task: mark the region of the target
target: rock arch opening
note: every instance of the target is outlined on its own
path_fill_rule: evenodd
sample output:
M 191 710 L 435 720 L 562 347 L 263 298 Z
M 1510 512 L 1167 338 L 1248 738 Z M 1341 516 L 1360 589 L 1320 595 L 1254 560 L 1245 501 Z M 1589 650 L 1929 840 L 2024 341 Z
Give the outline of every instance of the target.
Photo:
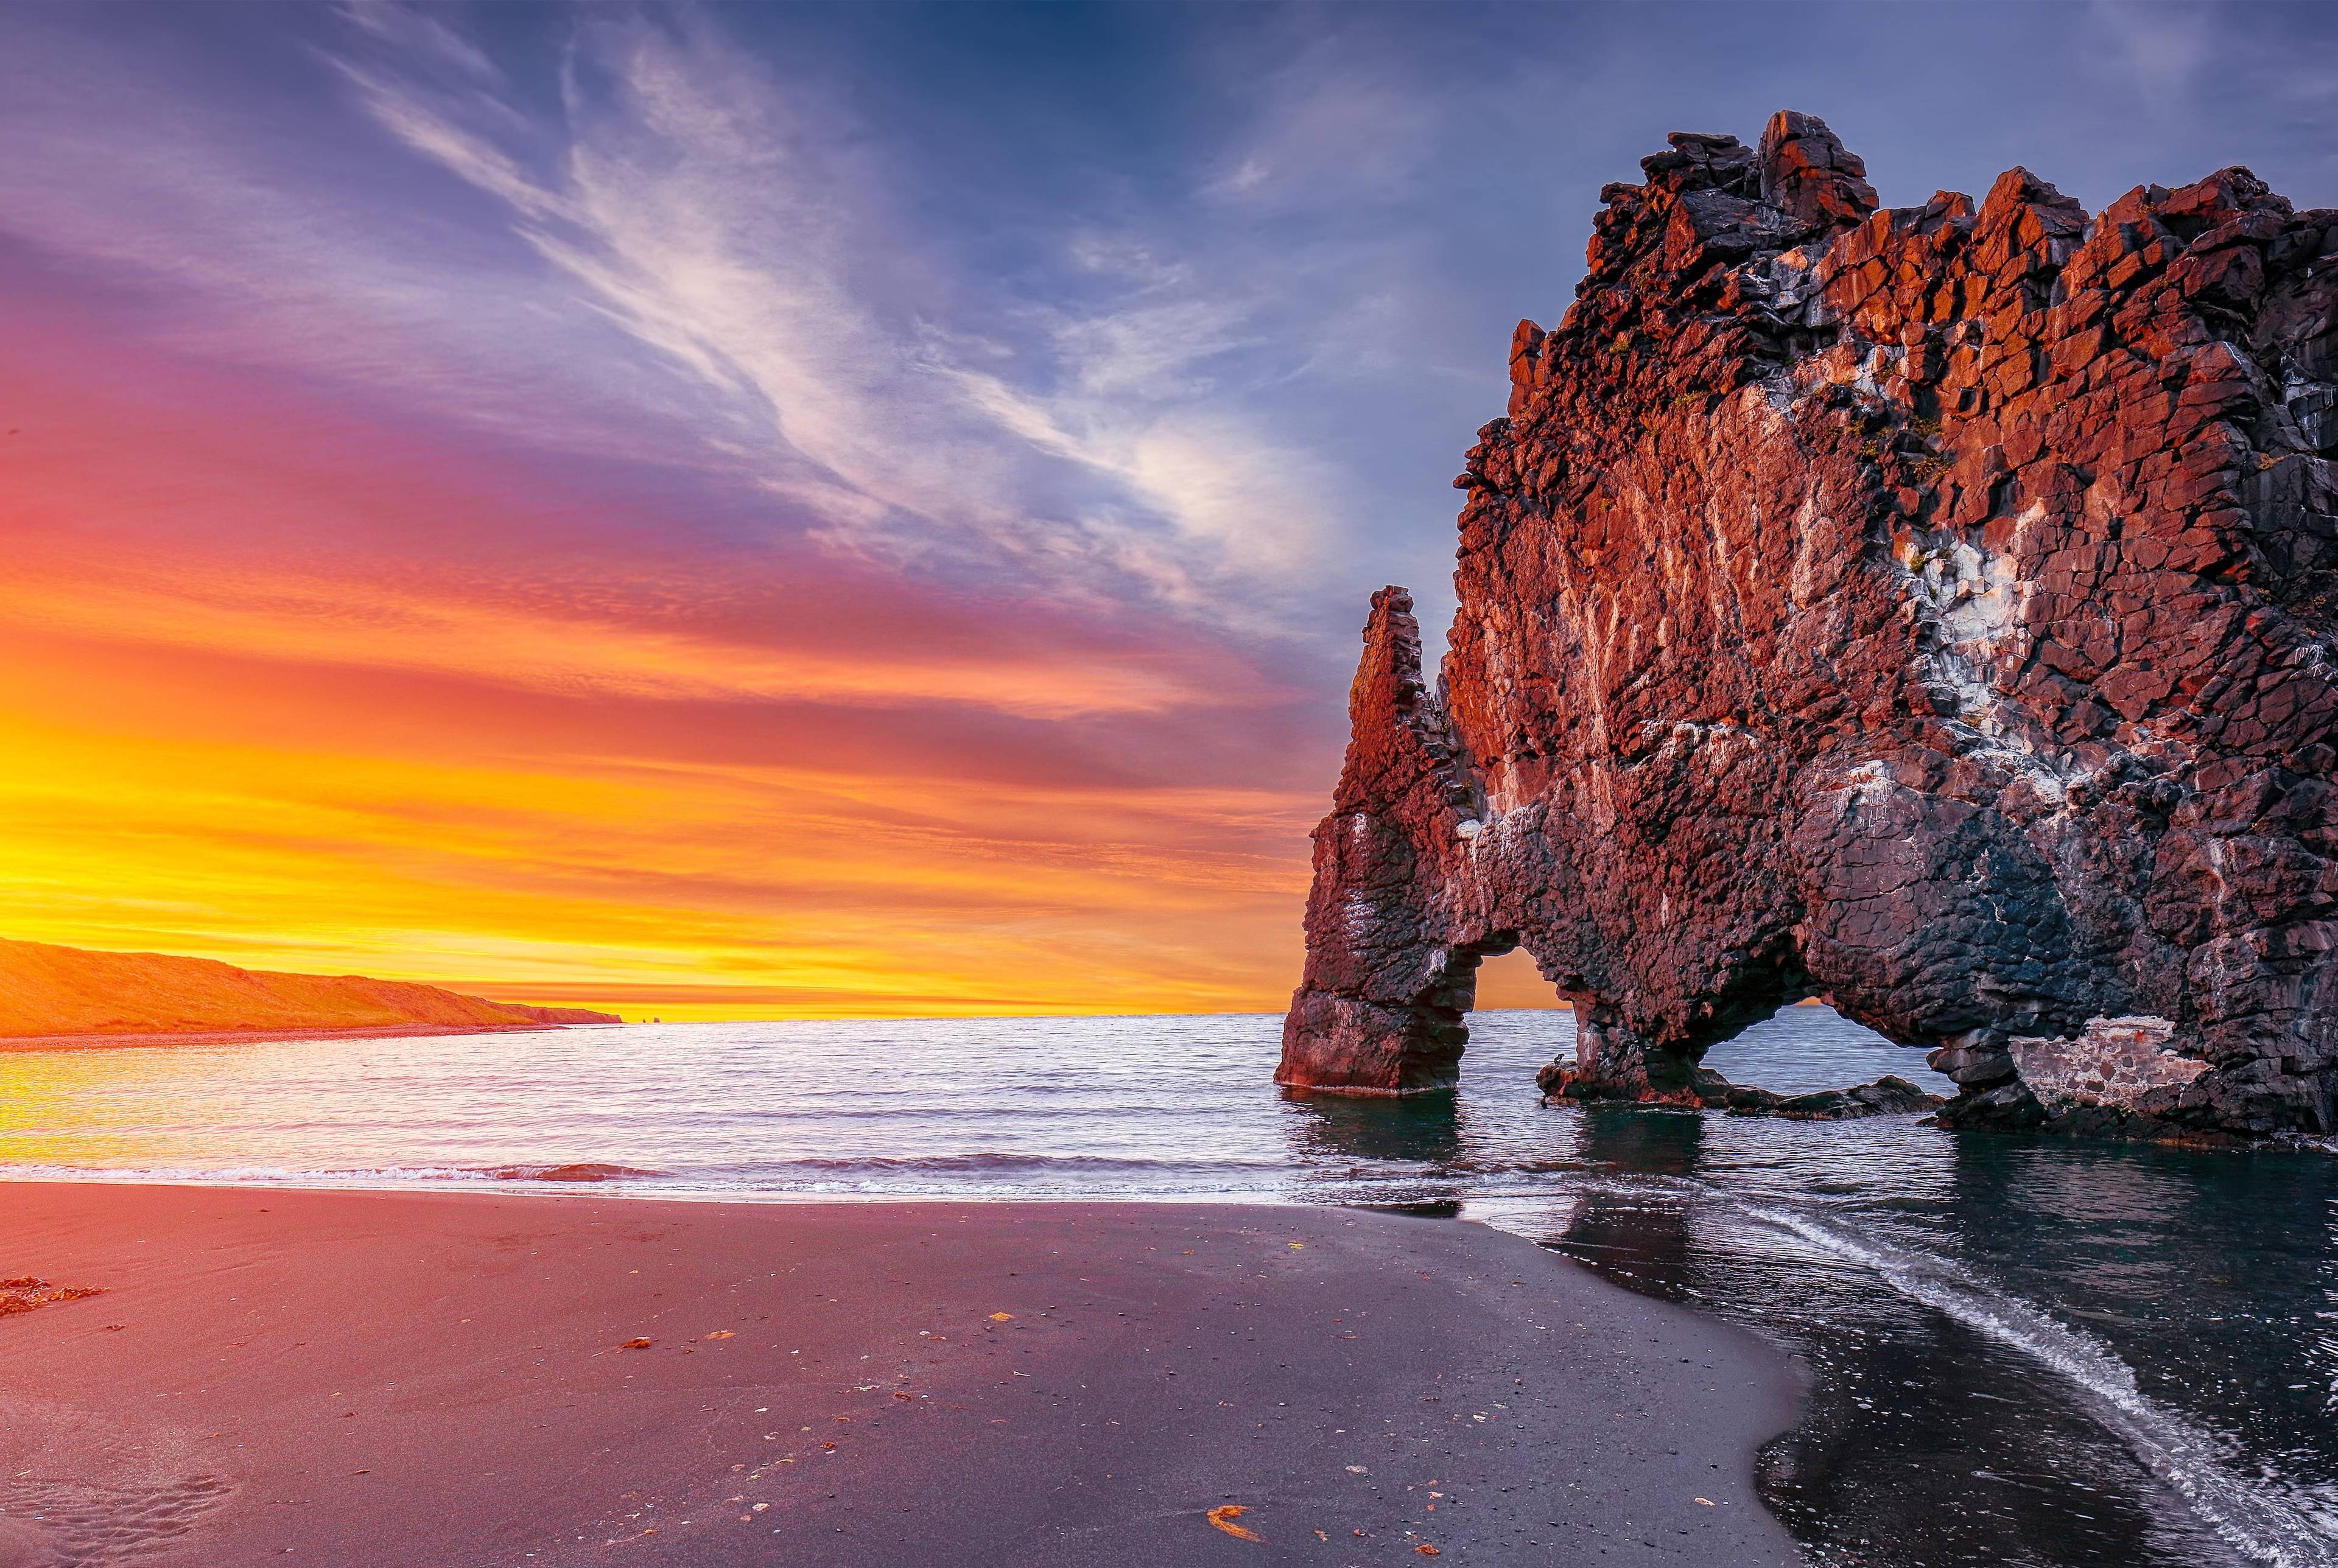
M 1663 1076 L 1675 1087 L 1659 1100 L 1678 1105 L 1811 1120 L 1839 1120 L 1937 1110 L 1956 1092 L 1956 1084 L 1912 1053 L 1922 1045 L 1894 1040 L 1847 1016 L 1822 997 L 1804 996 L 1736 1024 L 1725 1034 L 1677 1057 L 1675 1071 Z M 1575 1060 L 1557 1059 L 1537 1077 L 1547 1102 L 1611 1098 L 1602 1091 L 1601 1063 L 1578 1054 Z
M 1928 1065 L 1927 1054 L 1939 1042 L 1900 1042 L 1844 1014 L 1822 996 L 1809 996 L 1783 1005 L 1773 1014 L 1709 1048 L 1699 1064 L 1737 1083 L 1758 1086 L 1785 1094 L 1805 1094 L 1889 1076 L 1902 1079 L 1942 1098 L 1956 1093 L 1955 1082 Z
M 1473 1012 L 1545 1011 L 1564 1014 L 1567 1005 L 1551 983 L 1543 976 L 1530 952 L 1521 944 L 1500 953 L 1486 952 L 1479 956 Z
M 1812 983 L 1798 955 L 1783 949 L 1735 965 L 1690 1006 L 1697 1022 L 1686 1037 L 1658 1044 L 1644 1040 L 1577 976 L 1551 975 L 1514 929 L 1498 929 L 1469 940 L 1431 944 L 1395 995 L 1331 998 L 1332 1007 L 1305 1019 L 1308 1073 L 1292 1072 L 1294 1008 L 1278 1083 L 1297 1090 L 1389 1098 L 1446 1093 L 1458 1087 L 1474 1013 L 1541 1011 L 1568 1021 L 1545 1036 L 1559 1052 L 1535 1077 L 1547 1103 L 1616 1100 L 1812 1120 L 1839 1120 L 1939 1109 L 1955 1086 L 1912 1054 L 1929 1043 L 1890 1038 L 1809 994 Z M 1327 1034 L 1344 1055 L 1345 1082 L 1316 1079 Z

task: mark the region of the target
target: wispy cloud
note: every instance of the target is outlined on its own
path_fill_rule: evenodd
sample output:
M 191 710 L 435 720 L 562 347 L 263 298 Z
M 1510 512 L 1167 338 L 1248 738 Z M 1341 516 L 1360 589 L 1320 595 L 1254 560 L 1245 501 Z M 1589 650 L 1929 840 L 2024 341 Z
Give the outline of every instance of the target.
M 2180 104 L 2188 109 L 2196 80 L 2212 65 L 2224 20 L 2215 9 L 2195 5 L 2121 3 L 2117 0 L 2091 0 L 2086 9 L 2090 31 L 2107 46 L 2105 53 L 2143 94 L 2163 105 Z
M 384 0 L 353 0 L 308 55 L 376 135 L 322 160 L 365 174 L 328 180 L 253 118 L 223 112 L 169 54 L 103 47 L 81 32 L 18 14 L 0 28 L 21 63 L 0 127 L 41 135 L 43 159 L 0 173 L 0 231 L 155 289 L 154 338 L 182 351 L 329 378 L 357 397 L 466 421 L 515 442 L 702 472 L 709 483 L 771 498 L 767 528 L 912 573 L 1094 605 L 1147 603 L 1217 622 L 1271 628 L 1307 586 L 1295 573 L 1344 516 L 1341 475 L 1283 431 L 1259 393 L 1302 356 L 1276 294 L 1194 268 L 1172 237 L 1123 219 L 1098 221 L 1069 193 L 1055 231 L 1025 236 L 1046 263 L 1024 277 L 990 274 L 958 253 L 966 239 L 918 215 L 901 148 L 818 73 L 743 46 L 711 15 L 585 11 L 550 24 L 568 34 L 555 83 L 506 67 L 456 15 Z M 142 103 L 135 123 L 94 112 L 99 98 L 126 93 Z M 454 180 L 487 224 L 427 186 Z
M 1412 52 L 1395 46 L 1370 25 L 1323 25 L 1313 16 L 1292 28 L 1306 34 L 1290 47 L 1260 51 L 1251 40 L 1234 71 L 1246 79 L 1243 97 L 1259 107 L 1233 138 L 1217 173 L 1202 187 L 1205 197 L 1234 205 L 1290 211 L 1398 201 L 1438 156 L 1443 97 L 1411 68 Z
M 19 559 L 0 573 L 18 624 L 121 642 L 217 652 L 280 664 L 425 673 L 581 700 L 818 704 L 843 708 L 969 709 L 1042 720 L 1150 714 L 1266 702 L 1281 695 L 1259 685 L 1228 692 L 1229 663 L 1195 652 L 1118 650 L 1111 660 L 1067 660 L 1061 650 L 1043 646 L 880 650 L 776 642 L 648 618 L 533 608 L 511 596 L 463 598 L 409 587 L 286 573 L 153 572 L 30 569 Z
M 836 547 L 913 565 L 940 560 L 1042 576 L 1051 592 L 1110 599 L 1134 593 L 1233 614 L 1289 589 L 1337 501 L 1334 475 L 1220 405 L 1242 388 L 1223 376 L 1230 357 L 1262 347 L 1245 301 L 1204 294 L 1188 270 L 1094 232 L 1067 231 L 1057 243 L 1065 261 L 1099 284 L 1092 307 L 1076 310 L 949 276 L 946 242 L 916 228 L 892 194 L 899 178 L 850 107 L 819 88 L 778 78 L 700 16 L 670 25 L 606 15 L 584 25 L 564 96 L 559 154 L 531 168 L 467 110 L 477 71 L 453 88 L 393 61 L 340 63 L 367 113 L 408 148 L 506 206 L 516 233 L 594 309 L 765 433 L 760 484 L 816 514 L 818 534 Z
M 113 42 L 69 25 L 64 11 L 0 10 L 0 135 L 41 153 L 0 163 L 0 234 L 20 256 L 47 258 L 80 287 L 106 293 L 115 321 L 132 324 L 152 351 L 309 379 L 347 403 L 402 407 L 459 420 L 519 445 L 671 465 L 685 453 L 704 466 L 727 413 L 636 351 L 631 338 L 546 296 L 542 271 L 515 239 L 479 232 L 455 215 L 418 204 L 330 120 L 286 135 L 258 98 L 223 97 L 186 52 Z M 443 23 L 389 4 L 351 9 L 356 37 L 426 63 L 438 107 L 408 127 L 514 201 L 537 187 L 490 140 L 521 123 L 489 62 Z M 295 63 L 331 74 L 390 113 L 386 83 L 350 64 L 319 67 L 313 54 Z
M 428 11 L 397 0 L 339 0 L 338 9 L 359 30 L 387 44 L 418 56 L 432 58 L 472 79 L 488 83 L 500 81 L 502 74 L 478 44 Z

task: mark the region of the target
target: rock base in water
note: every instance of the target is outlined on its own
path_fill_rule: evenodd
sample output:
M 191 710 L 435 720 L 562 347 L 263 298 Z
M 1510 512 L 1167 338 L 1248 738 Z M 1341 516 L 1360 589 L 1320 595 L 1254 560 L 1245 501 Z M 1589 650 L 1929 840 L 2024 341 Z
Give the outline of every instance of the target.
M 1937 1111 L 1949 1102 L 1892 1073 L 1856 1087 L 1787 1095 L 1757 1087 L 1734 1084 L 1713 1069 L 1695 1069 L 1687 1084 L 1655 1096 L 1638 1093 L 1616 1094 L 1598 1075 L 1582 1073 L 1576 1063 L 1562 1059 L 1540 1069 L 1536 1079 L 1547 1102 L 1621 1099 L 1638 1103 L 1669 1104 L 1795 1120 L 1842 1120 Z

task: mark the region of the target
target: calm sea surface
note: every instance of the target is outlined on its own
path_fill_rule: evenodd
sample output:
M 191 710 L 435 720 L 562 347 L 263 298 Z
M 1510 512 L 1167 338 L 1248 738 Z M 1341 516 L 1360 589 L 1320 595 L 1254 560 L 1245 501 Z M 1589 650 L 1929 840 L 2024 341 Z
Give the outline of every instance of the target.
M 1266 1016 L 656 1026 L 378 1040 L 0 1054 L 0 1176 L 555 1191 L 534 1176 L 554 1166 L 612 1167 L 599 1191 L 761 1198 L 1197 1198 L 1425 1206 L 1530 1236 L 1628 1287 L 1732 1318 L 1793 1350 L 1813 1373 L 1806 1419 L 1761 1455 L 1763 1494 L 1821 1563 L 1871 1565 L 2338 1563 L 2338 1159 L 2314 1153 L 2194 1153 L 1926 1129 L 1905 1118 L 1816 1125 L 1686 1112 L 1541 1108 L 1532 1069 L 1573 1045 L 1565 1013 L 1479 1014 L 1458 1094 L 1400 1102 L 1285 1097 L 1270 1085 L 1280 1020 Z M 1891 1071 L 1937 1085 L 1920 1061 L 1817 1007 L 1763 1024 L 1708 1059 L 1734 1079 L 1787 1092 L 1844 1085 Z

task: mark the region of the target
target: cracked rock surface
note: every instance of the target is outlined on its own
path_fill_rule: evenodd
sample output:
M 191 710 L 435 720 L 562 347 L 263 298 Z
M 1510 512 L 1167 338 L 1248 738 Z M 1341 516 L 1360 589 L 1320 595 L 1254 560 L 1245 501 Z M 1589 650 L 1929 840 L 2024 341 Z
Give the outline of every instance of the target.
M 1760 140 L 1675 133 L 1636 183 L 1607 186 L 1575 302 L 1555 330 L 1518 325 L 1508 415 L 1485 426 L 1459 478 L 1459 613 L 1433 686 L 1404 590 L 1374 594 L 1334 808 L 1316 831 L 1306 971 L 1287 1020 L 1279 1083 L 1395 1093 L 1453 1081 L 1479 957 L 1523 945 L 1577 1013 L 1580 1055 L 1544 1073 L 1551 1093 L 1703 1104 L 1716 1093 L 1695 1065 L 1706 1048 L 1808 994 L 1930 1059 L 1960 1085 L 1941 1119 L 2207 1138 L 2332 1132 L 2338 1077 L 2338 211 L 2300 211 L 2239 167 L 2174 190 L 2141 186 L 2094 216 L 2019 167 L 1987 192 L 1879 211 L 1862 163 L 1816 117 L 1782 112 Z

